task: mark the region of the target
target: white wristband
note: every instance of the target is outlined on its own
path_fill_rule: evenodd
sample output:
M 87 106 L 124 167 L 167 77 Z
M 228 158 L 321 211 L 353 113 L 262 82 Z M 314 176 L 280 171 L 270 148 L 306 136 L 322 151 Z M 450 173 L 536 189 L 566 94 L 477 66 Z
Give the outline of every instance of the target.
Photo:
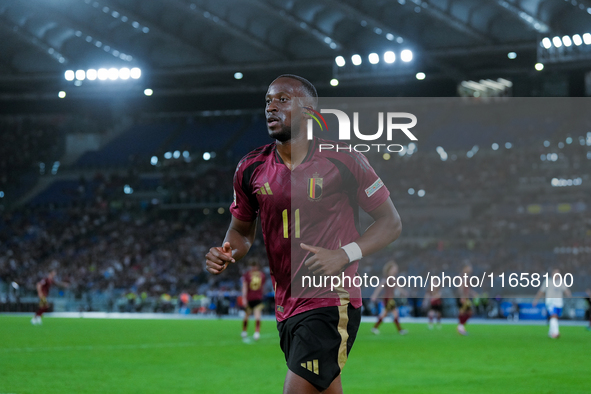
M 345 252 L 349 258 L 349 262 L 353 262 L 359 260 L 363 257 L 362 252 L 360 248 L 356 242 L 352 242 L 340 248 L 345 251 Z

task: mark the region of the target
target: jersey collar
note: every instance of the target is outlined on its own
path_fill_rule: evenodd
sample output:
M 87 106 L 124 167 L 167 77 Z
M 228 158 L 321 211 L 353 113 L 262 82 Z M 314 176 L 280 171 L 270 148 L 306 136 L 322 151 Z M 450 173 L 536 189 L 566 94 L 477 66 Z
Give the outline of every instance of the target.
M 308 151 L 304 159 L 301 164 L 305 163 L 311 160 L 314 154 L 315 148 L 317 144 L 317 137 L 314 137 L 310 144 L 309 143 Z M 277 146 L 275 144 L 274 152 L 275 158 L 275 162 L 277 163 L 284 164 L 284 162 L 279 154 L 278 154 L 277 150 Z

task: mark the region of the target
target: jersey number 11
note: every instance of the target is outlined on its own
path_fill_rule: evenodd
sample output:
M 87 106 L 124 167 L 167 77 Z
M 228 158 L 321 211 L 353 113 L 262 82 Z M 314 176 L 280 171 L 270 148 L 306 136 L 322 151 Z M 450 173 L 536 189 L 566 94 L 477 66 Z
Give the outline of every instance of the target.
M 286 209 L 282 211 L 283 226 L 283 230 L 284 238 L 289 238 L 290 227 L 289 224 L 289 217 L 288 210 Z M 295 219 L 295 238 L 300 238 L 300 210 L 296 209 L 294 213 Z

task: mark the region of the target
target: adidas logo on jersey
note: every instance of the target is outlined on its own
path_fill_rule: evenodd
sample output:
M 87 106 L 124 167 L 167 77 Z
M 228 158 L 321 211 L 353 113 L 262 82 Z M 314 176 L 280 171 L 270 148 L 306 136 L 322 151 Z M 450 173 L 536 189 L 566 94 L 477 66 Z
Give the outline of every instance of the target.
M 309 361 L 302 363 L 301 364 L 302 367 L 316 374 L 317 375 L 319 375 L 319 368 L 318 361 L 316 358 L 315 360 Z
M 273 195 L 270 186 L 268 182 L 266 182 L 263 186 L 259 188 L 259 190 L 255 193 L 259 194 L 266 195 Z

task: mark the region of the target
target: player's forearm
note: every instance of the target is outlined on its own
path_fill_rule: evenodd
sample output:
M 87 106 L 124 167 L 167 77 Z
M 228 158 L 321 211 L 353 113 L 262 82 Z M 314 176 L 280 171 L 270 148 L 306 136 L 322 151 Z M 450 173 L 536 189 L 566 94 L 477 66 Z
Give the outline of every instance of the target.
M 228 242 L 230 243 L 232 250 L 232 257 L 237 261 L 244 257 L 247 253 L 252 245 L 254 238 L 254 234 L 251 236 L 250 234 L 244 235 L 231 227 L 227 232 L 223 243 Z
M 383 288 L 380 286 L 378 286 L 374 291 L 371 297 L 372 300 L 377 299 L 380 294 L 381 293 Z
M 362 252 L 363 256 L 368 256 L 382 249 L 394 241 L 400 236 L 402 227 L 400 219 L 396 214 L 397 217 L 391 216 L 379 217 L 366 231 L 359 239 L 355 241 L 359 246 Z

